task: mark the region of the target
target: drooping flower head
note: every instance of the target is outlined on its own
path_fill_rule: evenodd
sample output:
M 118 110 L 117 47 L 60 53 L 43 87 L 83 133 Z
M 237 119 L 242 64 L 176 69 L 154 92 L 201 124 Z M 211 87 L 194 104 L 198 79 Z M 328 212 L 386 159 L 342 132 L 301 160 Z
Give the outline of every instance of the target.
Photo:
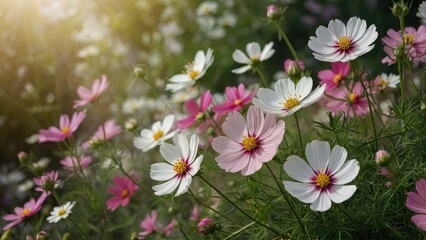
M 252 98 L 255 96 L 256 92 L 257 91 L 247 92 L 243 84 L 239 84 L 238 88 L 234 87 L 226 87 L 225 92 L 225 94 L 227 99 L 228 100 L 223 103 L 219 105 L 214 106 L 213 109 L 214 112 L 220 114 L 224 114 L 233 111 L 237 111 L 241 109 L 241 108 L 251 102 Z
M 179 130 L 182 130 L 190 127 L 196 122 L 205 120 L 206 115 L 206 111 L 207 111 L 212 101 L 212 95 L 211 95 L 209 90 L 203 93 L 200 98 L 200 102 L 198 105 L 195 99 L 192 99 L 188 100 L 185 104 L 185 108 L 189 114 L 190 115 L 185 118 L 177 122 L 177 126 Z
M 413 192 L 409 192 L 407 193 L 407 197 L 406 206 L 417 214 L 412 217 L 411 219 L 414 224 L 422 230 L 426 232 L 426 181 L 425 179 L 421 179 L 416 183 L 416 187 L 417 193 Z
M 108 200 L 107 203 L 107 208 L 112 211 L 115 211 L 120 205 L 124 207 L 129 203 L 130 199 L 139 188 L 131 179 L 126 176 L 120 177 L 121 176 L 117 176 L 113 178 L 113 183 L 116 185 L 108 187 L 108 192 L 113 195 L 115 195 L 115 196 Z
M 113 120 L 107 120 L 103 125 L 99 126 L 97 130 L 88 142 L 83 143 L 83 148 L 87 148 L 92 145 L 93 146 L 102 141 L 107 141 L 116 136 L 122 132 L 122 127 L 119 125 Z
M 351 83 L 348 85 L 353 86 L 348 88 L 344 87 L 336 89 L 333 92 L 334 98 L 329 100 L 327 104 L 327 108 L 334 114 L 339 112 L 343 112 L 347 116 L 352 118 L 356 116 L 361 116 L 367 114 L 369 111 L 368 102 L 366 98 L 363 94 L 363 89 L 361 83 L 357 82 L 355 83 Z
M 373 82 L 375 87 L 379 90 L 384 90 L 388 88 L 395 88 L 398 86 L 396 85 L 400 83 L 400 77 L 399 75 L 382 73 L 382 74 L 377 76 Z
M 174 115 L 169 115 L 164 118 L 163 122 L 158 121 L 153 124 L 151 129 L 143 129 L 141 132 L 141 137 L 135 137 L 133 142 L 135 147 L 142 150 L 144 152 L 150 150 L 159 145 L 164 141 L 173 137 L 176 132 L 171 132 L 174 123 L 174 119 L 175 119 Z
M 71 136 L 77 129 L 86 116 L 85 111 L 81 112 L 74 113 L 70 121 L 69 117 L 65 114 L 60 116 L 59 124 L 59 128 L 53 127 L 49 127 L 49 129 L 43 129 L 39 130 L 39 134 L 38 139 L 40 143 L 47 142 L 60 142 Z
M 63 205 L 56 207 L 50 212 L 50 216 L 46 220 L 50 223 L 56 223 L 61 220 L 64 219 L 68 218 L 68 217 L 72 212 L 72 208 L 74 207 L 75 203 L 76 202 L 68 202 Z
M 345 163 L 347 152 L 345 148 L 337 145 L 330 151 L 330 146 L 328 142 L 315 140 L 306 145 L 306 155 L 308 162 L 295 155 L 289 156 L 284 164 L 284 169 L 286 174 L 298 182 L 288 181 L 283 181 L 286 191 L 303 203 L 310 204 L 310 208 L 315 211 L 327 211 L 331 206 L 331 202 L 340 203 L 349 199 L 357 189 L 355 185 L 345 185 L 355 179 L 359 172 L 360 167 L 357 160 L 350 160 Z
M 80 85 L 77 89 L 77 94 L 79 95 L 80 99 L 74 101 L 74 105 L 73 107 L 75 108 L 89 104 L 97 100 L 102 93 L 108 88 L 109 84 L 105 75 L 103 75 L 101 79 L 102 80 L 96 79 L 92 85 L 92 86 L 91 90 L 88 89 Z
M 172 220 L 169 224 L 164 227 L 163 226 L 163 225 L 157 223 L 157 212 L 158 211 L 154 210 L 150 214 L 146 213 L 145 217 L 141 223 L 142 232 L 139 232 L 138 237 L 139 239 L 143 239 L 146 237 L 155 233 L 159 233 L 164 235 L 165 236 L 169 236 L 174 228 L 176 224 L 176 220 Z
M 208 49 L 206 54 L 202 51 L 198 51 L 195 57 L 194 62 L 188 63 L 185 67 L 184 73 L 175 75 L 168 80 L 171 82 L 166 85 L 166 90 L 171 90 L 169 91 L 176 92 L 185 89 L 194 85 L 197 80 L 204 76 L 206 70 L 210 67 L 214 60 L 213 55 L 213 49 Z
M 253 68 L 258 64 L 268 59 L 275 53 L 275 49 L 272 49 L 274 43 L 272 42 L 271 42 L 266 45 L 265 46 L 263 50 L 261 50 L 260 45 L 256 42 L 251 42 L 246 45 L 246 49 L 247 55 L 245 53 L 238 49 L 233 52 L 232 56 L 235 62 L 242 64 L 245 64 L 245 66 L 232 70 L 233 73 L 237 74 L 241 74 Z
M 62 161 L 61 159 L 60 163 L 64 168 L 64 169 L 68 170 L 72 172 L 76 172 L 78 173 L 87 168 L 90 164 L 92 160 L 93 159 L 89 156 L 81 155 L 78 159 L 78 161 L 76 157 L 72 156 L 66 156 Z
M 235 173 L 241 171 L 241 174 L 246 176 L 254 173 L 262 167 L 262 164 L 268 162 L 274 157 L 283 138 L 285 130 L 285 123 L 281 119 L 277 124 L 275 114 L 267 114 L 265 118 L 260 108 L 255 106 L 251 106 L 248 111 L 247 116 L 247 122 L 239 112 L 233 112 L 228 115 L 225 121 L 222 125 L 223 130 L 226 136 L 219 136 L 213 139 L 212 146 L 215 151 L 220 154 L 215 159 L 219 166 L 226 171 Z
M 318 101 L 322 96 L 326 86 L 324 85 L 318 87 L 311 93 L 313 82 L 312 78 L 304 77 L 296 85 L 288 78 L 278 80 L 275 85 L 275 91 L 265 88 L 261 88 L 258 90 L 257 97 L 253 99 L 254 105 L 260 107 L 265 113 L 273 113 L 281 117 L 285 117 L 290 115 L 302 108 L 310 105 Z
M 350 67 L 348 62 L 332 62 L 331 65 L 332 70 L 322 70 L 318 72 L 318 78 L 322 81 L 319 83 L 323 85 L 326 84 L 326 89 L 324 90 L 328 93 L 332 90 L 340 86 L 344 81 L 346 77 L 350 72 Z
M 166 181 L 165 183 L 153 186 L 153 190 L 155 191 L 155 195 L 163 195 L 172 193 L 177 187 L 178 189 L 175 196 L 179 196 L 187 191 L 192 181 L 192 177 L 199 171 L 201 163 L 203 159 L 203 155 L 196 157 L 199 143 L 199 137 L 195 134 L 191 136 L 190 140 L 182 133 L 176 133 L 173 140 L 174 145 L 166 143 L 162 143 L 160 147 L 160 152 L 162 156 L 168 163 L 156 163 L 151 165 L 150 177 L 154 180 L 159 181 Z
M 374 46 L 372 43 L 377 39 L 378 35 L 374 24 L 367 29 L 367 25 L 365 20 L 362 20 L 356 17 L 351 17 L 346 25 L 338 19 L 329 21 L 328 28 L 321 26 L 316 29 L 316 37 L 311 36 L 307 46 L 314 52 L 313 54 L 316 59 L 327 62 L 345 62 L 356 59 L 358 57 L 370 51 Z
M 41 208 L 47 196 L 44 192 L 37 200 L 33 199 L 24 204 L 23 208 L 19 207 L 14 208 L 15 213 L 14 214 L 10 214 L 3 216 L 4 220 L 9 222 L 11 222 L 4 226 L 3 231 L 5 231 L 14 226 L 17 225 L 22 222 L 26 219 L 32 216 L 38 212 Z
M 52 171 L 46 174 L 45 174 L 39 178 L 35 178 L 33 179 L 36 185 L 37 185 L 35 189 L 37 191 L 46 193 L 46 195 L 50 195 L 52 190 L 54 190 L 59 182 L 58 179 L 59 174 L 58 173 L 57 171 Z

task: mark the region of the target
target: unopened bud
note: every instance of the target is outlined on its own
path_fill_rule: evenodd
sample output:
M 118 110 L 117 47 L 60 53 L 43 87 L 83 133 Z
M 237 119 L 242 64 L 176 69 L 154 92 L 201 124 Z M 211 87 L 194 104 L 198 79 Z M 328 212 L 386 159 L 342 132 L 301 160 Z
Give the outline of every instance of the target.
M 294 61 L 290 59 L 287 59 L 284 63 L 284 69 L 288 76 L 292 79 L 294 78 L 299 79 L 301 74 L 304 70 L 305 69 L 305 65 L 302 61 L 298 60 Z
M 216 231 L 219 226 L 220 229 L 220 225 L 216 224 L 215 224 L 213 220 L 209 218 L 204 218 L 200 220 L 198 224 L 198 232 L 202 234 L 212 234 Z
M 397 17 L 402 17 L 406 16 L 409 12 L 409 7 L 403 2 L 397 2 L 396 4 L 395 2 L 392 8 L 392 14 Z
M 131 132 L 135 130 L 136 130 L 137 126 L 137 120 L 135 118 L 132 118 L 128 119 L 128 120 L 124 122 L 124 129 Z
M 146 75 L 147 71 L 147 66 L 142 64 L 137 64 L 139 65 L 134 66 L 134 70 L 133 73 L 137 78 L 144 79 Z
M 382 150 L 377 151 L 375 155 L 375 159 L 376 163 L 380 166 L 385 166 L 389 161 L 391 156 L 390 155 L 387 151 L 382 149 Z
M 27 165 L 29 160 L 30 159 L 28 154 L 26 152 L 22 151 L 20 151 L 17 156 L 18 156 L 19 161 L 24 165 Z
M 279 8 L 274 5 L 268 5 L 266 9 L 267 17 L 271 20 L 279 20 L 283 15 L 283 10 Z

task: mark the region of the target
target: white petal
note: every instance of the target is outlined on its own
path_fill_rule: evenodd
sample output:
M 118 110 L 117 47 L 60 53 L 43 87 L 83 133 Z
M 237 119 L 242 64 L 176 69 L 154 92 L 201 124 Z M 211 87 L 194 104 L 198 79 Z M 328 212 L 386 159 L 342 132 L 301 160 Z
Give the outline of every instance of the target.
M 338 171 L 334 176 L 332 177 L 336 179 L 334 183 L 334 184 L 339 185 L 347 184 L 348 183 L 355 179 L 358 174 L 360 169 L 359 164 L 357 160 L 350 160 L 344 165 Z
M 322 192 L 316 200 L 310 206 L 311 209 L 315 211 L 322 211 L 320 212 L 327 211 L 331 206 L 331 201 L 327 194 L 324 192 Z
M 357 188 L 355 185 L 342 186 L 338 186 L 334 185 L 328 193 L 329 197 L 333 202 L 337 203 L 341 203 L 344 201 L 348 200 L 355 192 Z
M 175 195 L 175 197 L 176 197 L 188 191 L 188 189 L 192 181 L 192 179 L 191 175 L 186 174 L 181 180 L 180 185 Z
M 190 148 L 189 164 L 193 164 L 192 163 L 195 159 L 198 149 L 199 141 L 199 137 L 195 134 L 194 133 L 191 137 L 190 142 L 189 148 Z
M 174 137 L 173 141 L 179 152 L 181 157 L 185 160 L 187 160 L 189 156 L 189 142 L 185 134 L 181 133 L 176 133 Z
M 347 35 L 346 30 L 346 28 L 343 22 L 342 22 L 338 19 L 334 20 L 331 20 L 329 23 L 328 28 L 333 35 L 337 37 L 339 37 Z
M 203 51 L 198 51 L 196 54 L 194 61 L 193 70 L 200 71 L 198 72 L 202 71 L 205 65 L 205 56 Z
M 250 59 L 254 58 L 258 58 L 261 52 L 261 50 L 260 45 L 256 42 L 252 42 L 246 45 L 246 51 Z
M 172 127 L 174 123 L 175 117 L 174 115 L 169 115 L 165 117 L 163 121 L 162 127 L 161 127 L 165 134 L 167 134 L 170 130 Z
M 251 65 L 248 65 L 235 69 L 232 70 L 232 73 L 239 74 L 241 74 L 251 69 Z
M 347 32 L 350 39 L 354 42 L 358 41 L 359 38 L 365 33 L 367 25 L 365 20 L 362 20 L 356 17 L 353 17 L 348 21 L 347 26 Z
M 201 163 L 203 159 L 203 155 L 201 155 L 197 157 L 190 166 L 191 166 L 191 168 L 189 172 L 188 172 L 191 176 L 195 176 L 196 175 L 200 168 Z
M 236 63 L 245 64 L 250 64 L 251 62 L 251 60 L 240 50 L 238 49 L 234 51 L 232 55 L 234 61 L 238 62 Z
M 282 110 L 282 106 L 279 105 L 279 102 L 282 101 L 282 97 L 272 90 L 267 88 L 260 88 L 257 93 L 257 98 L 264 103 L 274 108 L 278 108 Z
M 300 100 L 303 99 L 311 92 L 312 88 L 313 82 L 312 78 L 308 77 L 302 77 L 298 83 L 297 82 L 295 93 L 296 95 Z
M 265 46 L 261 53 L 260 60 L 261 61 L 263 61 L 269 59 L 275 52 L 274 48 L 273 50 L 272 48 L 274 44 L 275 43 L 271 42 L 266 45 Z
M 155 122 L 152 126 L 152 132 L 155 133 L 159 130 L 161 130 L 161 123 L 162 122 L 159 121 Z
M 151 179 L 158 181 L 165 181 L 170 179 L 174 177 L 176 174 L 173 169 L 173 166 L 169 164 L 165 163 L 156 163 L 151 165 L 150 175 Z
M 295 91 L 295 86 L 293 82 L 290 78 L 286 78 L 284 79 L 279 79 L 276 83 L 274 87 L 276 93 L 279 98 L 279 100 L 284 99 L 282 100 L 286 100 L 294 95 Z M 279 102 L 275 103 L 278 104 L 278 103 Z
M 153 193 L 158 196 L 168 194 L 174 191 L 177 187 L 180 181 L 177 177 L 176 177 L 162 184 L 153 186 L 152 188 L 155 192 Z
M 330 146 L 328 142 L 324 141 L 321 141 L 315 140 L 310 143 L 307 144 L 306 149 L 306 156 L 310 166 L 311 166 L 314 171 L 318 173 L 318 172 L 326 169 L 328 165 L 330 157 Z
M 155 142 L 151 137 L 151 139 L 140 137 L 135 137 L 133 142 L 135 147 L 142 150 L 147 150 L 145 149 L 149 146 L 152 146 L 154 143 L 154 147 L 156 146 Z
M 167 143 L 162 143 L 160 147 L 160 153 L 164 159 L 168 162 L 173 165 L 176 161 L 177 160 L 181 157 L 177 148 L 177 147 L 171 144 Z
M 309 42 L 308 40 L 308 45 L 311 50 L 317 53 L 322 54 L 332 54 L 336 52 L 337 50 L 335 47 L 326 45 L 320 42 L 321 41 L 317 39 L 319 38 L 311 37 L 310 38 Z
M 319 196 L 321 191 L 315 190 L 315 186 L 312 184 L 305 183 L 301 183 L 289 181 L 283 181 L 286 191 L 290 193 L 291 195 L 299 200 L 304 203 L 311 203 L 315 201 Z
M 336 45 L 335 44 L 338 40 L 336 36 L 327 28 L 323 26 L 319 26 L 316 31 L 315 33 L 318 38 L 318 43 L 321 43 L 321 45 L 332 46 Z M 309 38 L 312 40 L 313 37 Z
M 311 182 L 311 177 L 315 175 L 315 174 L 311 168 L 304 160 L 299 157 L 295 155 L 292 155 L 287 158 L 287 160 L 284 164 L 284 169 L 287 174 L 292 178 L 300 182 L 308 183 Z
M 303 107 L 306 107 L 320 100 L 322 97 L 326 87 L 326 84 L 319 86 L 307 97 L 301 101 L 301 105 L 303 105 Z
M 346 159 L 347 155 L 347 152 L 345 148 L 338 145 L 336 145 L 332 150 L 328 167 L 329 172 L 330 170 L 330 175 L 332 175 L 336 173 L 341 167 L 344 163 Z
M 282 107 L 277 107 L 269 105 L 260 100 L 256 98 L 253 98 L 253 104 L 261 109 L 263 112 L 268 113 L 279 114 L 277 115 L 282 114 L 283 110 L 282 111 Z
M 169 80 L 170 82 L 177 83 L 183 83 L 187 82 L 192 81 L 187 74 L 179 74 L 175 75 L 171 78 Z

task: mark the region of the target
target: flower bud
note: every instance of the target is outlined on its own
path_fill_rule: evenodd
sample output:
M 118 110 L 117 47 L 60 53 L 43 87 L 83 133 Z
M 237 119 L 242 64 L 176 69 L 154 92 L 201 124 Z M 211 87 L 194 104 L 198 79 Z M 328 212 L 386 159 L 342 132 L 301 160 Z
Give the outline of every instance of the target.
M 392 173 L 391 172 L 388 168 L 384 167 L 380 167 L 382 168 L 379 168 L 379 173 L 382 177 L 383 176 L 387 178 L 391 178 L 392 177 Z
M 136 77 L 140 79 L 144 79 L 146 75 L 148 69 L 147 66 L 146 66 L 142 64 L 137 64 L 139 65 L 134 66 L 134 70 L 133 73 Z
M 18 158 L 21 163 L 21 164 L 25 165 L 28 164 L 29 159 L 30 159 L 28 154 L 26 152 L 22 151 L 20 151 L 17 156 L 18 156 Z
M 396 4 L 395 2 L 392 8 L 392 14 L 397 17 L 402 17 L 406 16 L 409 12 L 409 7 L 403 2 L 397 2 Z
M 387 151 L 382 149 L 382 150 L 377 151 L 375 155 L 375 159 L 376 163 L 380 166 L 384 166 L 388 163 L 390 159 L 390 155 Z
M 202 234 L 212 234 L 214 233 L 216 229 L 216 225 L 212 219 L 208 218 L 204 218 L 200 220 L 198 224 L 198 232 Z
M 282 18 L 284 12 L 283 9 L 281 9 L 277 7 L 274 5 L 270 5 L 266 7 L 266 12 L 268 19 L 269 19 L 273 21 L 281 19 L 281 16 Z
M 294 61 L 290 59 L 287 59 L 284 63 L 284 68 L 285 72 L 291 77 L 294 76 L 300 76 L 300 75 L 303 71 L 305 68 L 305 66 L 303 62 L 299 60 Z
M 128 119 L 128 120 L 124 122 L 124 129 L 130 132 L 134 131 L 135 129 L 136 131 L 137 125 L 137 120 L 135 118 L 132 118 Z

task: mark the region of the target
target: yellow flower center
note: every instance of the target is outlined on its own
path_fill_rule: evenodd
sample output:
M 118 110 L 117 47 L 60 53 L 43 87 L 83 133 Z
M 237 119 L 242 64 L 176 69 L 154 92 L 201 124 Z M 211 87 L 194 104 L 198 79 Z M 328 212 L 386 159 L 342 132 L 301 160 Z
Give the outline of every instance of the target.
M 129 194 L 129 193 L 128 189 L 124 189 L 124 191 L 123 189 L 120 195 L 120 196 L 124 198 L 128 196 Z
M 327 174 L 320 172 L 322 173 L 319 173 L 316 177 L 315 181 L 318 187 L 319 186 L 320 188 L 324 188 L 328 186 L 329 185 L 331 181 L 330 182 L 330 178 Z
M 383 79 L 380 77 L 379 78 L 378 85 L 382 87 L 383 87 L 387 86 L 387 82 Z
M 188 74 L 189 76 L 192 80 L 196 80 L 194 79 L 198 76 L 199 72 L 200 71 L 192 70 L 191 71 L 190 70 Z
M 350 102 L 352 103 L 356 100 L 357 96 L 355 93 L 351 93 L 348 98 L 349 98 Z
M 239 105 L 240 105 L 242 101 L 243 100 L 239 99 L 234 101 L 234 105 L 238 106 Z
M 336 74 L 333 78 L 333 82 L 334 84 L 338 84 L 342 79 L 342 75 L 340 74 Z
M 251 137 L 245 136 L 242 141 L 242 144 L 244 148 L 245 149 L 249 151 L 250 151 L 254 150 L 257 146 L 257 142 L 255 138 L 256 137 Z
M 62 133 L 65 134 L 66 134 L 71 130 L 67 127 L 66 127 L 62 129 Z
M 196 119 L 199 120 L 203 118 L 204 117 L 204 113 L 200 112 L 196 115 Z
M 339 49 L 345 51 L 349 49 L 351 45 L 351 42 L 348 36 L 343 36 L 339 37 L 338 41 L 338 45 Z
M 404 34 L 403 37 L 404 43 L 407 44 L 413 44 L 415 39 L 413 34 Z
M 185 173 L 187 169 L 187 164 L 182 160 L 180 159 L 176 161 L 173 167 L 173 169 L 177 174 L 181 174 Z
M 300 101 L 296 98 L 293 97 L 288 99 L 287 100 L 285 103 L 285 107 L 288 111 L 289 110 L 300 104 Z
M 156 141 L 164 135 L 164 132 L 161 130 L 159 130 L 153 134 L 153 137 L 155 141 Z
M 27 208 L 26 208 L 21 212 L 21 216 L 24 217 L 28 216 L 31 212 L 31 210 Z
M 61 208 L 58 213 L 59 216 L 62 216 L 66 213 L 65 209 Z

